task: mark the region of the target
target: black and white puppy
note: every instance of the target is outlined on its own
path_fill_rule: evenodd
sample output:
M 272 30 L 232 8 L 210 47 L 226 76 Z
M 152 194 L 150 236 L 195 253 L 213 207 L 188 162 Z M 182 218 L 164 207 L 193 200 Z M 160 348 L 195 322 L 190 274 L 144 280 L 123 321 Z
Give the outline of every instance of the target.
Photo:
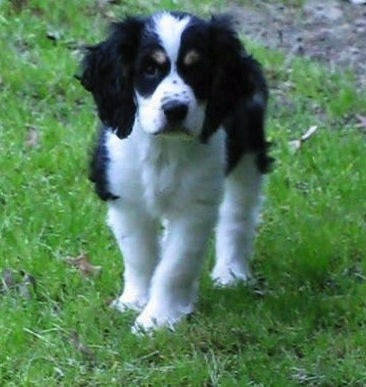
M 113 306 L 121 311 L 132 309 L 140 312 L 134 326 L 135 330 L 171 326 L 193 311 L 197 293 L 199 275 L 208 241 L 216 225 L 216 263 L 212 272 L 212 279 L 217 285 L 226 286 L 250 277 L 248 261 L 251 255 L 260 206 L 263 175 L 268 169 L 271 160 L 267 153 L 268 144 L 265 139 L 264 120 L 267 98 L 267 87 L 260 66 L 243 48 L 230 17 L 216 16 L 207 21 L 186 13 L 162 12 L 148 17 L 130 17 L 113 25 L 109 37 L 104 41 L 88 48 L 83 63 L 80 78 L 82 85 L 93 94 L 102 127 L 92 162 L 91 178 L 100 197 L 108 202 L 108 221 L 124 257 L 124 289 L 122 295 L 113 302 Z

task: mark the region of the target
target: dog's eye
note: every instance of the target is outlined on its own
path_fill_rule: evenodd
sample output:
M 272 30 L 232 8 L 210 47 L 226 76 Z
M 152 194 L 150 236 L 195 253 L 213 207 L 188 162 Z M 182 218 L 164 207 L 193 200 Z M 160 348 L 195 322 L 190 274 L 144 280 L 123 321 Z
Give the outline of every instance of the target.
M 185 72 L 188 73 L 194 73 L 200 71 L 202 68 L 202 55 L 197 52 L 198 51 L 192 50 L 191 49 L 183 58 L 183 67 Z
M 186 65 L 184 68 L 184 70 L 188 73 L 196 72 L 200 70 L 201 70 L 201 66 L 200 63 L 192 63 L 194 64 Z
M 149 78 L 153 78 L 157 77 L 159 73 L 159 69 L 157 65 L 153 63 L 150 63 L 143 67 L 142 71 L 143 75 Z

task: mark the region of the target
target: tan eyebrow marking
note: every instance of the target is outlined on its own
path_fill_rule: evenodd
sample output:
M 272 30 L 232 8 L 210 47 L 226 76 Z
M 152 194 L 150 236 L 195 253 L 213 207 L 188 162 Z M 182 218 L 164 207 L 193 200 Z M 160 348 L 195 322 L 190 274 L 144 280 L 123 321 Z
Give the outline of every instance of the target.
M 167 61 L 167 57 L 165 53 L 161 50 L 156 50 L 152 53 L 151 58 L 155 60 L 157 64 L 162 65 L 166 63 Z
M 200 61 L 200 56 L 198 52 L 194 50 L 190 50 L 185 56 L 183 62 L 186 66 L 189 66 L 195 64 Z

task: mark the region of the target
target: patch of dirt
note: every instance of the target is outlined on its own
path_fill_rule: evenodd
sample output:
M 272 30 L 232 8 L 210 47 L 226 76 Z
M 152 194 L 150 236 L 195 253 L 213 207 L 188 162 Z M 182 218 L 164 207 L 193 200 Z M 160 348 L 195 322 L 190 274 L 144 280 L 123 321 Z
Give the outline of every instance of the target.
M 237 18 L 240 23 L 243 34 L 267 47 L 283 50 L 290 55 L 301 55 L 327 64 L 332 69 L 350 69 L 355 72 L 357 79 L 357 86 L 363 89 L 366 85 L 366 4 L 354 4 L 350 1 L 343 0 L 309 0 L 301 7 L 297 7 L 280 4 L 271 4 L 264 2 L 255 2 L 252 6 L 248 7 L 232 3 L 231 10 Z

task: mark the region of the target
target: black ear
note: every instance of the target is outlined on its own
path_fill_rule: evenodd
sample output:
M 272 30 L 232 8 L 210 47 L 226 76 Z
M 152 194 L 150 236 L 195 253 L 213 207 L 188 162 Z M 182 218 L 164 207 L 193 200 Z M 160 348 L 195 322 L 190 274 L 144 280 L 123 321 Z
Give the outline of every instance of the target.
M 86 90 L 92 93 L 96 104 L 99 117 L 104 125 L 115 129 L 118 137 L 123 138 L 127 136 L 131 133 L 136 109 L 133 92 L 133 66 L 144 22 L 142 19 L 130 17 L 121 22 L 113 24 L 108 39 L 94 46 L 89 46 L 82 62 L 81 74 L 77 77 Z
M 229 114 L 231 110 L 235 109 L 239 103 L 244 104 L 260 103 L 264 111 L 268 94 L 265 80 L 259 63 L 246 52 L 237 34 L 233 18 L 227 15 L 214 15 L 209 23 L 211 39 L 211 49 L 214 65 L 214 69 L 210 93 L 206 110 L 206 117 L 202 132 L 202 141 L 205 142 L 213 132 L 215 132 Z

